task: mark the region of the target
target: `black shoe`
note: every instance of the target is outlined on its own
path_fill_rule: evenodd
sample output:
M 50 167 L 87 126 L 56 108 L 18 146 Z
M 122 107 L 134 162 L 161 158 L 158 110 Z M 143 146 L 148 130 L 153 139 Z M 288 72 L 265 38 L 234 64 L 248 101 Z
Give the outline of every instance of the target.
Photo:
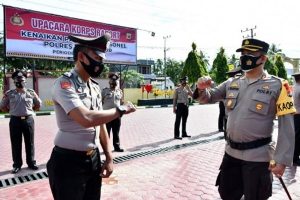
M 124 152 L 124 149 L 120 148 L 115 148 L 114 151 L 117 152 Z
M 224 132 L 224 130 L 223 129 L 219 129 L 219 132 Z
M 29 165 L 28 168 L 34 170 L 38 170 L 40 168 L 34 164 L 35 165 Z
M 20 167 L 14 167 L 11 173 L 14 174 L 18 173 L 21 169 Z
M 174 137 L 174 139 L 182 140 L 182 138 L 180 137 Z
M 192 137 L 189 135 L 182 135 L 182 137 Z

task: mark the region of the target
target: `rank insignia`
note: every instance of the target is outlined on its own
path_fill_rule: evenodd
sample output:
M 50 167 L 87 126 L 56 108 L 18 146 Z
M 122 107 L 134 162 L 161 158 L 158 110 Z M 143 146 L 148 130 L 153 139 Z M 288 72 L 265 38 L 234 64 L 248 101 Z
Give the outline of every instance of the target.
M 268 90 L 270 89 L 269 85 L 265 85 L 261 87 L 263 88 L 261 89 Z
M 233 93 L 229 93 L 228 97 L 234 97 L 234 94 Z
M 232 82 L 230 86 L 230 88 L 239 88 L 238 84 L 236 82 Z
M 256 110 L 262 110 L 263 106 L 261 103 L 257 103 L 256 106 Z
M 230 107 L 232 104 L 232 100 L 228 100 L 227 105 L 227 107 Z

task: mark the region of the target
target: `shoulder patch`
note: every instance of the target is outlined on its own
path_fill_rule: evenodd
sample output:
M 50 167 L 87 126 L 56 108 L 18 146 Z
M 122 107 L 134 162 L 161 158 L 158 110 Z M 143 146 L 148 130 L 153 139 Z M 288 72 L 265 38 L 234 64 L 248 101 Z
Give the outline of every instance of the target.
M 294 106 L 293 99 L 291 93 L 291 89 L 287 81 L 286 80 L 282 80 L 281 82 L 282 84 L 281 91 L 278 99 L 276 103 L 277 107 L 277 116 L 279 116 L 294 113 L 296 112 L 296 110 Z
M 67 89 L 71 88 L 71 82 L 67 80 L 61 80 L 60 83 L 61 88 L 63 89 Z

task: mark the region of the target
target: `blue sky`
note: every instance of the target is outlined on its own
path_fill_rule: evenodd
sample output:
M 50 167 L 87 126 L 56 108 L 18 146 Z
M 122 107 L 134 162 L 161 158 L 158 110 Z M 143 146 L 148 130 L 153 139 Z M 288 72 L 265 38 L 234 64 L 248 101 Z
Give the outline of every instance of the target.
M 300 58 L 300 27 L 299 23 L 300 15 L 300 1 L 294 0 L 253 0 L 249 1 L 241 0 L 163 0 L 50 0 L 0 0 L 2 4 L 61 15 L 79 18 L 135 28 L 138 28 L 138 59 L 152 59 L 163 58 L 164 36 L 171 36 L 166 41 L 167 53 L 167 57 L 179 60 L 185 60 L 191 48 L 192 41 L 197 44 L 198 50 L 202 50 L 212 61 L 215 57 L 221 46 L 225 48 L 225 52 L 229 56 L 235 53 L 235 51 L 241 44 L 242 38 L 251 32 L 240 32 L 248 28 L 256 27 L 254 31 L 256 38 L 264 40 L 269 43 L 274 43 L 279 48 L 288 56 L 294 58 Z M 3 30 L 3 15 L 1 9 L 0 20 L 0 30 Z M 150 32 L 155 32 L 155 37 L 151 36 Z

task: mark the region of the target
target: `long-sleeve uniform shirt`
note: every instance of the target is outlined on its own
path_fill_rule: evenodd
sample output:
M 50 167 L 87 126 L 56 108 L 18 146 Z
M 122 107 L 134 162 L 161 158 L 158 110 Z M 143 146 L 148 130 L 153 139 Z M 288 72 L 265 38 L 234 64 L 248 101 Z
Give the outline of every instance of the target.
M 272 159 L 279 163 L 290 166 L 293 160 L 294 142 L 294 135 L 293 114 L 295 110 L 287 81 L 279 79 L 278 77 L 272 76 L 264 72 L 263 76 L 255 82 L 249 83 L 245 76 L 231 78 L 219 85 L 218 87 L 201 91 L 198 90 L 199 94 L 198 99 L 201 103 L 216 102 L 225 99 L 225 105 L 228 114 L 227 131 L 228 136 L 232 141 L 241 143 L 254 141 L 260 139 L 272 136 L 275 116 L 278 115 L 278 134 L 277 145 L 273 142 L 257 148 L 244 150 L 239 150 L 231 148 L 227 143 L 224 151 L 235 158 L 247 161 L 268 162 Z

